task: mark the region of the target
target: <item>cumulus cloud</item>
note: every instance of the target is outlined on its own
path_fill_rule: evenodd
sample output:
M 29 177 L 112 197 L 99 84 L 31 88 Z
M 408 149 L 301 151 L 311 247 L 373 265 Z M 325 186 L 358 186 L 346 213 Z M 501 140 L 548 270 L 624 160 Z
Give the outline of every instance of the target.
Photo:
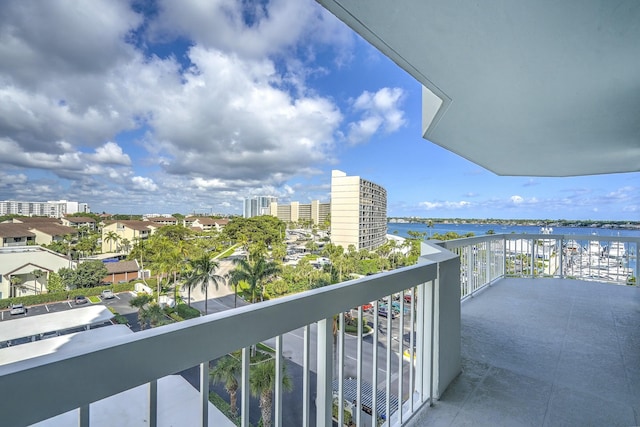
M 166 102 L 156 108 L 150 122 L 155 131 L 154 141 L 150 141 L 167 159 L 163 166 L 171 174 L 207 177 L 213 175 L 222 180 L 259 180 L 278 185 L 293 175 L 314 169 L 314 165 L 327 159 L 331 152 L 334 134 L 342 120 L 340 110 L 329 100 L 318 96 L 295 97 L 275 86 L 279 79 L 270 60 L 251 61 L 195 46 L 188 53 L 194 65 L 184 76 L 185 84 Z
M 355 144 L 366 141 L 380 130 L 388 134 L 396 131 L 405 124 L 404 112 L 400 108 L 404 95 L 404 91 L 399 88 L 388 88 L 384 87 L 375 93 L 364 91 L 353 103 L 354 110 L 361 113 L 361 119 L 355 122 L 350 124 L 347 138 L 350 143 Z
M 102 146 L 97 148 L 95 154 L 88 156 L 93 160 L 99 163 L 112 164 L 127 166 L 131 165 L 131 160 L 129 156 L 123 152 L 122 148 L 116 143 L 112 142 L 108 142 Z
M 445 209 L 459 209 L 468 208 L 472 206 L 471 202 L 466 201 L 462 201 L 454 202 L 450 201 L 436 202 L 430 202 L 426 201 L 418 204 L 422 207 L 426 210 Z
M 518 195 L 514 195 L 510 197 L 511 202 L 516 205 L 519 204 L 523 203 L 524 200 L 523 197 L 522 197 Z
M 157 19 L 150 24 L 150 33 L 156 39 L 161 40 L 169 36 L 181 35 L 194 40 L 200 45 L 249 58 L 260 58 L 271 55 L 280 54 L 313 36 L 314 42 L 331 43 L 349 43 L 352 37 L 347 28 L 335 19 L 329 17 L 329 12 L 316 6 L 312 0 L 271 0 L 268 4 L 261 2 L 244 2 L 232 0 L 203 1 L 199 0 L 188 0 L 177 2 L 170 0 L 160 0 L 158 4 L 159 13 Z
M 134 176 L 131 180 L 133 188 L 138 190 L 149 191 L 153 192 L 153 191 L 157 191 L 158 187 L 151 178 L 144 177 L 138 176 Z

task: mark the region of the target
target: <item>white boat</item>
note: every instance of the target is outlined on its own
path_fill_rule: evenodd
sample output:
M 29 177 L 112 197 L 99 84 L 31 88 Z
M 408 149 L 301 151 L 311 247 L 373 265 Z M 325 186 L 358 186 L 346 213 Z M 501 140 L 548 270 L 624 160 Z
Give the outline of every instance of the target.
M 572 254 L 576 254 L 580 252 L 581 248 L 579 244 L 576 240 L 568 240 L 565 244 L 565 249 L 567 253 Z
M 624 245 L 624 244 L 625 243 L 613 241 L 615 242 L 611 242 L 608 248 L 608 256 L 611 258 L 622 258 L 626 256 L 626 249 Z
M 602 256 L 603 252 L 603 248 L 602 247 L 598 241 L 591 240 L 586 250 L 586 251 L 590 256 L 594 256 L 598 257 Z

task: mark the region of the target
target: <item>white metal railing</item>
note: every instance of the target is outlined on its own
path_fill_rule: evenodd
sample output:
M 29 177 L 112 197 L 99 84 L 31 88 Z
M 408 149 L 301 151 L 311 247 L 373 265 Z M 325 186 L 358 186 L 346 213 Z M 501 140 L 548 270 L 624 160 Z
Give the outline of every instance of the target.
M 619 284 L 636 284 L 640 273 L 637 256 L 640 245 L 640 237 L 580 235 L 530 234 L 497 234 L 470 238 L 459 239 L 443 242 L 442 246 L 460 256 L 461 268 L 461 298 L 466 297 L 501 277 L 554 277 L 601 281 Z
M 338 418 L 343 419 L 349 407 L 359 425 L 368 411 L 384 421 L 392 414 L 392 425 L 401 425 L 430 400 L 433 394 L 434 346 L 434 307 L 436 294 L 438 264 L 430 262 L 269 301 L 89 344 L 81 349 L 29 359 L 0 367 L 0 387 L 3 405 L 2 424 L 15 426 L 32 424 L 78 408 L 78 426 L 89 425 L 92 403 L 148 383 L 148 426 L 158 425 L 158 383 L 161 378 L 199 365 L 201 425 L 208 425 L 209 362 L 242 348 L 241 409 L 242 425 L 249 424 L 249 348 L 259 342 L 274 340 L 277 365 L 284 363 L 283 350 L 293 340 L 292 331 L 303 329 L 302 345 L 294 353 L 299 355 L 303 374 L 302 383 L 293 385 L 302 397 L 302 417 L 296 425 L 310 425 L 311 406 L 315 403 L 316 425 L 331 426 L 334 398 L 339 409 Z M 361 321 L 356 336 L 345 334 L 345 312 L 371 323 L 373 328 L 371 340 L 363 338 Z M 283 390 L 278 386 L 275 390 L 275 426 L 286 425 L 282 402 Z M 340 325 L 337 335 L 337 389 L 334 389 L 333 320 L 336 313 Z M 348 402 L 345 379 L 350 371 L 355 371 L 356 399 Z M 310 390 L 310 374 L 315 370 L 317 389 Z M 373 301 L 373 312 L 366 314 L 362 306 Z M 384 303 L 387 309 L 387 317 L 383 322 L 380 307 Z M 276 385 L 282 381 L 280 368 L 276 372 Z M 385 352 L 378 352 L 379 345 L 387 348 Z M 399 314 L 394 316 L 394 307 L 398 308 Z

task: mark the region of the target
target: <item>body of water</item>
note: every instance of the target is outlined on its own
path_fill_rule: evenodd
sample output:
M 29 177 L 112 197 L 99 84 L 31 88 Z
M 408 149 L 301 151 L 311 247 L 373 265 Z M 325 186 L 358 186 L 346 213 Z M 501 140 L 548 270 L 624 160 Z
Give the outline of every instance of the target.
M 388 223 L 388 234 L 395 234 L 401 237 L 410 237 L 408 231 L 425 232 L 427 239 L 435 233 L 442 234 L 449 232 L 454 232 L 462 236 L 468 233 L 472 233 L 476 236 L 481 236 L 486 235 L 489 230 L 493 230 L 495 234 L 541 234 L 541 226 L 532 226 L 510 225 L 506 226 L 498 224 L 435 224 L 431 227 L 421 223 Z M 621 236 L 628 237 L 636 237 L 640 238 L 640 230 L 612 229 L 585 227 L 552 227 L 552 234 L 560 235 L 601 236 L 607 240 L 611 240 L 611 237 Z M 636 260 L 635 256 L 628 260 L 628 266 L 635 270 Z M 629 244 L 625 244 L 627 250 L 631 249 L 630 254 L 635 254 L 635 248 L 632 249 Z M 579 243 L 588 245 L 588 241 Z
M 396 234 L 401 237 L 410 237 L 407 231 L 425 232 L 427 237 L 436 233 L 443 234 L 450 232 L 454 232 L 462 236 L 468 233 L 474 233 L 474 236 L 479 236 L 486 235 L 489 230 L 493 230 L 495 234 L 507 234 L 511 233 L 522 234 L 541 234 L 541 226 L 531 226 L 511 225 L 505 226 L 498 224 L 435 224 L 430 228 L 426 224 L 418 223 L 388 223 L 388 234 Z M 608 229 L 602 228 L 580 227 L 553 227 L 552 234 L 577 235 L 596 235 L 608 238 L 612 236 L 640 237 L 640 230 Z

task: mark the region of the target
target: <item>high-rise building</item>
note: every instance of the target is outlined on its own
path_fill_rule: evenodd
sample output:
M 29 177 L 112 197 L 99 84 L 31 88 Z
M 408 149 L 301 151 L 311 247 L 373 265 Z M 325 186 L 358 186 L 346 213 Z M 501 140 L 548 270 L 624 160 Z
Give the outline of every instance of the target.
M 318 200 L 314 200 L 309 204 L 301 204 L 298 202 L 292 202 L 288 205 L 281 205 L 276 202 L 272 202 L 270 206 L 270 214 L 285 222 L 298 222 L 301 220 L 310 220 L 316 225 L 321 223 L 326 220 L 330 213 L 330 203 L 322 203 Z
M 248 218 L 256 216 L 265 215 L 270 215 L 270 206 L 272 202 L 277 202 L 277 197 L 269 196 L 255 196 L 253 197 L 244 199 L 243 214 L 244 218 Z
M 6 200 L 0 202 L 0 215 L 8 215 L 10 214 L 26 216 L 44 216 L 56 218 L 60 218 L 68 214 L 81 213 L 89 213 L 90 209 L 88 203 L 83 203 L 65 200 L 41 202 L 25 201 Z
M 354 245 L 357 250 L 364 249 L 372 250 L 384 244 L 387 231 L 387 192 L 383 187 L 358 176 L 348 176 L 343 171 L 333 170 L 331 181 L 331 242 L 336 245 L 340 245 L 346 250 L 350 245 Z

